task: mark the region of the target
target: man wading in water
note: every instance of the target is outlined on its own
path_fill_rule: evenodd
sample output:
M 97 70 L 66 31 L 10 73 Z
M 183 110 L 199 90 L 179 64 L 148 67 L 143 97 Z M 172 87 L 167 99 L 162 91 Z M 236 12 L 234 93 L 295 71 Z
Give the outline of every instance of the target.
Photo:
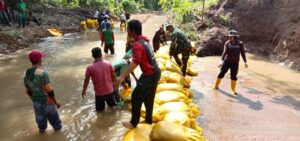
M 42 63 L 42 58 L 45 56 L 43 52 L 37 51 L 32 51 L 29 55 L 30 62 L 32 63 L 32 67 L 28 69 L 27 70 L 24 79 L 24 83 L 26 88 L 26 92 L 32 101 L 33 103 L 34 111 L 39 130 L 41 133 L 45 132 L 45 131 L 47 127 L 47 120 L 48 120 L 54 129 L 56 131 L 60 130 L 62 127 L 60 118 L 56 108 L 60 108 L 60 104 L 55 98 L 53 88 L 50 82 L 48 74 L 46 71 L 40 68 Z
M 232 94 L 237 94 L 235 88 L 236 88 L 237 76 L 239 67 L 240 53 L 242 57 L 243 58 L 245 67 L 247 68 L 248 66 L 245 53 L 245 49 L 242 41 L 239 40 L 239 36 L 237 32 L 238 31 L 232 30 L 230 31 L 229 32 L 229 40 L 225 43 L 224 48 L 224 49 L 219 66 L 221 68 L 221 72 L 219 74 L 217 79 L 215 83 L 214 89 L 218 89 L 222 78 L 224 78 L 224 76 L 230 68 L 231 82 L 231 88 Z
M 133 91 L 132 96 L 131 105 L 132 103 L 132 117 L 130 122 L 122 122 L 123 126 L 129 129 L 135 128 L 138 124 L 140 120 L 140 113 L 142 104 L 144 103 L 146 108 L 146 113 L 145 122 L 152 125 L 152 116 L 154 100 L 156 90 L 161 74 L 161 72 L 157 64 L 152 48 L 149 43 L 149 39 L 142 35 L 142 26 L 140 21 L 136 20 L 132 20 L 128 22 L 128 29 L 127 27 L 128 36 L 133 38 L 135 41 L 132 48 L 133 54 L 132 61 L 129 66 L 121 76 L 117 78 L 117 84 L 116 82 L 117 88 L 123 80 L 139 65 L 142 71 L 142 75 L 137 82 L 137 85 Z

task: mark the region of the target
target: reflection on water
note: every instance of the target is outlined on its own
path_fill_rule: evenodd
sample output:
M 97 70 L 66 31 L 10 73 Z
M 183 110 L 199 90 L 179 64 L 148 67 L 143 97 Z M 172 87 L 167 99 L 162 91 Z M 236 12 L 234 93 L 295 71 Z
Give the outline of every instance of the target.
M 84 33 L 67 34 L 61 37 L 52 37 L 46 38 L 44 42 L 38 44 L 34 47 L 44 51 L 47 55 L 43 63 L 43 67 L 50 73 L 50 80 L 54 86 L 57 98 L 61 102 L 63 106 L 59 111 L 63 124 L 63 128 L 61 132 L 54 132 L 49 124 L 46 133 L 42 135 L 38 133 L 37 124 L 36 126 L 34 114 L 30 100 L 25 93 L 22 80 L 24 72 L 30 65 L 26 55 L 32 48 L 24 50 L 15 56 L 8 59 L 1 60 L 0 66 L 1 79 L 0 84 L 1 96 L 1 109 L 0 122 L 3 126 L 0 130 L 0 140 L 44 141 L 51 140 L 70 140 L 74 141 L 81 140 L 89 141 L 90 140 L 117 141 L 121 139 L 126 130 L 120 123 L 121 120 L 129 120 L 130 114 L 127 110 L 118 111 L 114 111 L 108 108 L 102 113 L 95 112 L 93 87 L 91 82 L 88 91 L 88 96 L 84 99 L 81 98 L 82 85 L 86 66 L 93 61 L 90 51 L 94 47 L 101 46 L 99 34 L 95 29 Z M 112 61 L 123 58 L 126 38 L 126 33 L 118 32 L 116 44 L 116 56 L 104 55 L 104 59 Z

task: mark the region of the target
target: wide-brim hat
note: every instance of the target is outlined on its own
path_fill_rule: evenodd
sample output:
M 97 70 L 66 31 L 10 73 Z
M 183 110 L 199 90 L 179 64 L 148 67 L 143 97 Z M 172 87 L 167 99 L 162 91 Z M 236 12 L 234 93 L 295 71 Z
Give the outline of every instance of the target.
M 235 30 L 230 30 L 227 36 L 232 37 L 239 37 L 239 35 L 237 31 Z

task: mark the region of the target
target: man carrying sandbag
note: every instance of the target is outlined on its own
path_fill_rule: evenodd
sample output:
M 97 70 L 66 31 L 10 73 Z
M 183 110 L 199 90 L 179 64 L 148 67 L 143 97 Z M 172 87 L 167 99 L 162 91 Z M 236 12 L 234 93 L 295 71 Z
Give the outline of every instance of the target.
M 132 49 L 133 55 L 132 61 L 129 66 L 121 76 L 117 78 L 117 84 L 116 82 L 117 88 L 123 80 L 139 65 L 142 71 L 142 75 L 137 82 L 137 85 L 134 90 L 132 94 L 132 102 L 131 100 L 132 108 L 132 117 L 130 122 L 122 122 L 123 126 L 129 129 L 135 128 L 138 124 L 140 120 L 140 116 L 141 108 L 143 103 L 145 104 L 146 112 L 145 122 L 152 125 L 152 116 L 154 101 L 155 94 L 159 79 L 160 79 L 161 73 L 156 61 L 153 50 L 149 43 L 149 39 L 142 35 L 142 25 L 140 21 L 136 20 L 132 20 L 128 22 L 128 29 L 127 27 L 128 36 L 136 40 L 134 41 Z
M 170 34 L 171 32 L 171 40 L 170 53 L 169 53 L 171 60 L 173 56 L 176 62 L 182 69 L 183 76 L 187 75 L 186 74 L 187 64 L 191 53 L 191 49 L 192 47 L 190 42 L 186 35 L 180 30 L 176 28 L 176 30 L 173 25 L 168 25 L 166 28 L 166 29 Z M 182 54 L 182 59 L 180 60 L 178 56 L 178 54 Z

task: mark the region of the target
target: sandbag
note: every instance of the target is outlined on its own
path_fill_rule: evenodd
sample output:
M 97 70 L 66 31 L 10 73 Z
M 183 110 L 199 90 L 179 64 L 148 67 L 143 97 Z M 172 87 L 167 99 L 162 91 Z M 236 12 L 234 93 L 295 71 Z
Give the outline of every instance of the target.
M 205 139 L 199 134 L 194 130 L 190 128 L 186 127 L 173 123 L 166 121 L 161 121 L 154 125 L 151 132 L 150 137 L 152 141 L 205 141 Z
M 51 29 L 47 29 L 47 30 L 51 35 L 56 36 L 62 36 L 62 32 L 60 30 L 53 28 L 49 28 Z
M 191 81 L 191 77 L 187 76 L 186 76 L 184 77 L 183 77 L 181 85 L 182 84 L 185 88 L 189 88 L 190 86 Z
M 179 66 L 178 68 L 178 65 L 174 62 L 170 60 L 169 59 L 166 63 L 166 65 L 165 65 L 167 70 L 173 72 L 175 72 L 181 75 L 182 75 L 182 71 L 181 70 Z
M 191 121 L 194 121 L 194 119 L 189 117 L 184 113 L 182 112 L 169 112 L 171 113 L 167 113 L 164 118 L 163 120 L 166 121 L 173 123 L 175 123 L 179 125 L 182 125 L 187 127 L 191 127 Z M 197 126 L 193 125 L 195 128 L 196 130 L 196 127 Z
M 151 141 L 150 136 L 151 130 L 152 132 L 153 125 L 145 124 L 137 124 L 139 125 L 135 128 L 131 130 L 128 130 L 125 134 L 123 140 L 124 141 Z
M 186 103 L 182 102 L 167 102 L 169 103 L 162 104 L 160 107 L 159 115 L 160 114 L 163 118 L 165 115 L 166 114 L 170 112 L 182 112 L 190 116 L 192 116 L 191 113 L 190 108 Z
M 163 92 L 156 93 L 155 98 L 155 103 L 159 104 L 159 105 L 169 102 L 181 102 L 188 103 L 188 97 L 184 94 L 182 92 L 170 91 L 161 91 Z
M 122 89 L 119 94 L 120 98 L 123 100 L 127 99 L 130 95 L 131 97 L 132 89 L 130 88 L 128 89 Z
M 174 83 L 162 83 L 158 85 L 157 88 L 156 92 L 159 93 L 157 92 L 166 91 L 171 91 L 169 90 L 174 91 L 176 91 L 184 93 L 185 95 L 189 97 L 190 95 L 191 97 L 191 94 L 188 89 L 184 88 L 182 85 Z
M 163 63 L 159 62 L 158 63 L 158 67 L 159 67 L 161 71 L 165 71 L 166 69 L 165 65 Z
M 190 67 L 188 67 L 187 70 L 187 74 L 191 76 L 197 76 L 198 74 L 198 72 L 194 69 Z
M 160 105 L 159 105 L 156 103 L 154 103 L 152 115 L 152 121 L 155 123 L 160 121 L 164 119 L 163 118 L 164 114 L 163 116 L 160 112 L 161 108 L 160 110 Z M 146 114 L 146 110 L 144 105 L 143 103 L 141 110 L 141 117 L 145 118 Z
M 110 19 L 110 25 L 113 30 L 115 26 L 114 20 Z
M 158 53 L 154 56 L 157 58 L 161 58 L 166 60 L 170 59 L 169 55 L 162 54 L 158 54 Z
M 93 28 L 94 26 L 94 21 L 91 19 L 86 19 L 86 24 L 88 28 Z
M 80 24 L 83 29 L 87 29 L 87 26 L 86 21 L 81 21 Z
M 179 74 L 174 72 L 167 71 L 163 71 L 161 77 L 162 78 L 164 78 L 167 82 L 168 83 L 177 83 L 183 85 L 183 80 L 184 82 L 182 75 Z

